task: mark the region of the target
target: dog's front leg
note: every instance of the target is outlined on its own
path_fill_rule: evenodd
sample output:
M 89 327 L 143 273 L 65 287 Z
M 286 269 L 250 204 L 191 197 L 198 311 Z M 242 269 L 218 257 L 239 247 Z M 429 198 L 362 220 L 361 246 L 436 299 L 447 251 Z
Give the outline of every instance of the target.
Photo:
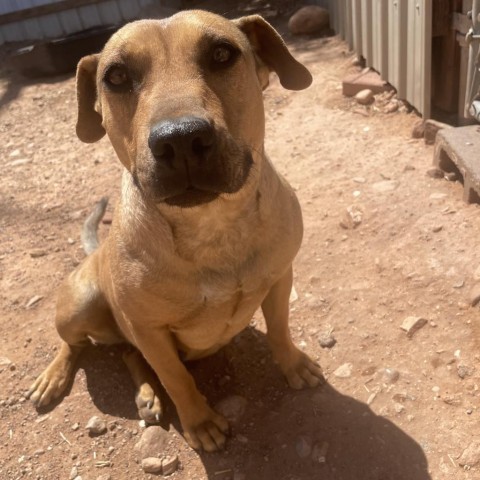
M 157 375 L 176 407 L 184 431 L 185 437 L 190 446 L 196 449 L 202 448 L 209 452 L 220 449 L 224 446 L 228 429 L 228 423 L 225 418 L 213 411 L 208 405 L 205 398 L 198 390 L 193 379 L 180 359 L 172 335 L 167 328 L 144 328 L 136 326 L 134 332 L 137 346 Z
M 321 368 L 304 353 L 299 350 L 293 343 L 290 334 L 288 326 L 289 312 L 289 299 L 292 286 L 293 275 L 291 266 L 286 273 L 270 290 L 262 304 L 262 308 L 267 326 L 267 336 L 273 355 L 274 359 L 279 366 L 286 377 L 289 384 L 292 388 L 299 389 L 303 388 L 307 386 L 314 387 L 320 384 L 323 380 L 323 376 Z

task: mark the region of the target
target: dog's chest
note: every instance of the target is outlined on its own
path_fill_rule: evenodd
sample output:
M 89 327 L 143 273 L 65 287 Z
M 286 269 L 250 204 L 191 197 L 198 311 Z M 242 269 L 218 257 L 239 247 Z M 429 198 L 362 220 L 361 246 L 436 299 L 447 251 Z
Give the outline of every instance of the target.
M 184 305 L 190 306 L 176 321 L 169 325 L 177 340 L 179 347 L 188 359 L 198 358 L 212 353 L 228 343 L 231 339 L 248 325 L 255 311 L 260 305 L 272 284 L 272 277 L 264 271 L 262 275 L 250 275 L 239 278 L 234 276 L 209 274 L 202 277 L 196 286 L 190 292 L 192 296 L 184 299 Z

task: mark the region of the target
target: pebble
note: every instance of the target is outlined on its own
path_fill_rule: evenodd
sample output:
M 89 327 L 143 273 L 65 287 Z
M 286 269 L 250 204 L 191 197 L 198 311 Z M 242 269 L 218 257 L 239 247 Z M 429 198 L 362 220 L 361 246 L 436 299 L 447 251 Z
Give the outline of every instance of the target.
M 471 376 L 473 372 L 473 368 L 470 367 L 464 364 L 461 364 L 457 365 L 457 372 L 458 376 L 462 379 L 466 378 L 467 376 Z
M 26 307 L 26 308 L 30 308 L 37 304 L 38 302 L 44 298 L 44 296 L 40 295 L 36 295 L 32 297 L 31 297 L 29 301 L 27 302 Z
M 430 194 L 429 198 L 435 200 L 443 199 L 447 197 L 448 195 L 445 193 L 435 192 L 431 194 Z
M 432 230 L 434 233 L 438 233 L 439 232 L 443 229 L 443 225 L 437 225 L 433 226 Z
M 247 406 L 248 401 L 244 397 L 237 395 L 233 395 L 223 399 L 216 405 L 215 410 L 221 414 L 232 424 L 237 424 L 240 420 L 244 414 Z
M 353 180 L 355 183 L 364 184 L 366 183 L 366 179 L 363 177 L 354 177 Z
M 162 456 L 168 444 L 171 439 L 169 433 L 161 427 L 153 424 L 144 430 L 139 440 L 135 445 L 134 449 L 139 455 L 141 459 L 158 456 Z
M 169 456 L 163 459 L 161 463 L 162 467 L 162 473 L 165 477 L 166 476 L 173 474 L 178 469 L 179 461 L 178 456 L 174 455 L 176 456 Z
M 472 306 L 476 306 L 480 301 L 480 284 L 477 284 L 473 286 L 470 292 L 470 305 Z
M 12 362 L 9 358 L 1 356 L 0 357 L 0 367 L 3 366 L 8 366 L 13 363 Z
M 290 294 L 289 302 L 292 303 L 298 300 L 298 294 L 295 288 L 295 286 L 292 286 L 292 288 Z
M 358 104 L 363 105 L 367 105 L 371 104 L 374 100 L 374 95 L 371 89 L 365 89 L 360 91 L 355 95 L 355 99 Z
M 102 475 L 98 476 L 96 480 L 112 480 L 112 478 L 110 474 L 104 474 Z
M 397 382 L 400 376 L 400 374 L 397 369 L 390 368 L 386 368 L 382 370 L 382 381 L 387 384 L 393 384 Z
M 422 120 L 418 120 L 414 125 L 412 129 L 411 136 L 416 139 L 423 138 L 425 133 L 425 128 L 424 121 Z
M 400 328 L 406 331 L 408 337 L 410 338 L 420 329 L 427 324 L 427 320 L 421 317 L 410 316 L 405 318 Z
M 73 431 L 75 431 L 79 429 L 80 425 L 79 423 L 74 423 L 71 428 L 72 428 Z
M 398 186 L 398 182 L 394 180 L 383 180 L 385 181 L 380 181 L 373 184 L 372 187 L 374 190 L 380 193 L 384 193 L 389 192 L 395 190 Z
M 310 437 L 303 435 L 299 435 L 301 436 L 298 436 L 295 442 L 295 449 L 299 457 L 303 459 L 308 457 L 311 455 L 312 451 L 312 441 Z
M 39 258 L 44 256 L 47 255 L 47 252 L 43 250 L 34 250 L 30 252 L 30 256 L 33 258 Z
M 94 436 L 103 434 L 107 431 L 107 427 L 105 421 L 101 420 L 98 416 L 93 416 L 87 423 L 86 427 L 84 428 L 89 431 L 89 435 Z
M 309 5 L 301 8 L 291 16 L 288 22 L 288 27 L 291 33 L 295 35 L 316 33 L 326 29 L 329 27 L 329 13 L 327 9 L 314 5 Z
M 20 151 L 21 150 L 17 149 L 13 151 L 8 155 L 11 157 L 18 157 L 20 155 Z
M 144 472 L 146 473 L 150 473 L 155 474 L 162 473 L 162 461 L 160 458 L 152 457 L 146 457 L 148 458 L 144 458 L 141 462 L 141 466 Z
M 312 459 L 314 462 L 321 463 L 326 463 L 326 457 L 328 450 L 329 447 L 329 443 L 325 441 L 325 442 L 320 443 L 316 443 L 313 448 L 312 455 Z
M 340 226 L 345 229 L 354 229 L 361 224 L 363 217 L 363 212 L 361 208 L 355 205 L 350 205 L 352 206 L 347 207 L 344 217 L 340 222 Z
M 71 480 L 75 479 L 78 475 L 78 470 L 76 466 L 74 466 L 71 470 L 69 478 Z
M 437 168 L 432 168 L 428 170 L 427 169 L 426 175 L 432 178 L 438 179 L 443 178 L 444 178 L 444 173 L 441 169 Z
M 7 165 L 14 167 L 23 165 L 31 163 L 32 161 L 31 159 L 23 158 L 21 159 L 19 159 L 9 162 Z
M 461 467 L 467 467 L 467 466 L 471 468 L 477 466 L 480 462 L 480 442 L 474 442 L 465 449 L 460 457 L 458 462 Z
M 319 343 L 322 348 L 332 348 L 337 342 L 333 335 L 329 332 L 324 332 L 319 335 L 318 340 Z
M 384 109 L 384 113 L 390 114 L 391 113 L 398 111 L 399 107 L 399 102 L 395 100 L 393 100 L 387 104 Z
M 476 280 L 480 280 L 480 266 L 478 267 L 477 267 L 473 275 L 474 279 Z
M 353 367 L 352 363 L 345 363 L 336 369 L 333 373 L 336 377 L 341 378 L 347 378 L 351 376 Z

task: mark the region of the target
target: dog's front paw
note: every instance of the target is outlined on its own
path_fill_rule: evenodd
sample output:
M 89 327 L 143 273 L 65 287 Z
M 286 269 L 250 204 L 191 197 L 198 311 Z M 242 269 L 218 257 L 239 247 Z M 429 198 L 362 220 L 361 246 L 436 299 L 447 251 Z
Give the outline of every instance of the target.
M 31 399 L 34 404 L 37 408 L 46 406 L 53 400 L 59 397 L 65 390 L 71 377 L 72 369 L 70 365 L 54 361 L 35 381 L 31 386 L 26 394 L 26 397 Z
M 135 400 L 140 418 L 149 424 L 154 424 L 159 423 L 162 417 L 162 405 L 159 396 L 155 392 L 154 388 L 149 383 L 144 383 L 137 392 Z
M 206 405 L 201 417 L 196 421 L 182 421 L 185 437 L 189 445 L 195 449 L 202 449 L 208 452 L 213 452 L 221 449 L 224 447 L 229 429 L 228 421 L 222 416 L 215 412 Z
M 294 347 L 287 356 L 286 354 L 279 363 L 290 387 L 296 389 L 301 389 L 307 387 L 316 387 L 325 381 L 321 367 L 307 355 Z

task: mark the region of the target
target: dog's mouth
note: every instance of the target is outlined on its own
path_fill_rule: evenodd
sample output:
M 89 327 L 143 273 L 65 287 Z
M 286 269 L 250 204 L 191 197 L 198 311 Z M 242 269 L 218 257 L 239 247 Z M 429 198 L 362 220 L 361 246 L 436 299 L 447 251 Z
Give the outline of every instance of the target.
M 163 202 L 171 206 L 186 208 L 190 208 L 208 203 L 219 197 L 219 193 L 202 190 L 192 186 L 189 186 L 183 193 L 174 195 L 163 200 Z

